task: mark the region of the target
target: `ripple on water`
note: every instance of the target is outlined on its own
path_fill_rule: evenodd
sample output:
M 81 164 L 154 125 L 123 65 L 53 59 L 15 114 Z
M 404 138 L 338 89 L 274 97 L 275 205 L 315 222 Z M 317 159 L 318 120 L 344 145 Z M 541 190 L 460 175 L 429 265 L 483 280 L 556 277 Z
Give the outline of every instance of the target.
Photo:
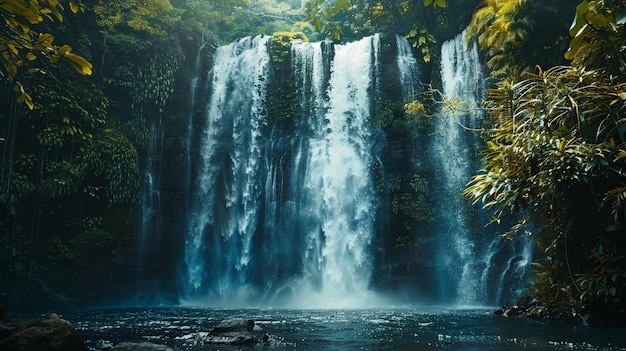
M 617 351 L 626 350 L 626 328 L 598 329 L 577 327 L 563 324 L 493 317 L 488 310 L 431 310 L 409 309 L 335 310 L 281 310 L 271 309 L 223 310 L 168 308 L 155 309 L 97 310 L 69 313 L 61 316 L 76 326 L 94 350 L 103 349 L 102 345 L 115 344 L 124 341 L 148 341 L 168 345 L 178 351 L 195 350 L 218 350 L 217 346 L 202 344 L 210 329 L 223 319 L 231 317 L 243 317 L 253 319 L 270 335 L 270 346 L 268 350 L 281 349 L 315 350 L 330 349 L 342 351 L 357 350 L 487 350 L 525 351 L 530 350 L 572 350 Z

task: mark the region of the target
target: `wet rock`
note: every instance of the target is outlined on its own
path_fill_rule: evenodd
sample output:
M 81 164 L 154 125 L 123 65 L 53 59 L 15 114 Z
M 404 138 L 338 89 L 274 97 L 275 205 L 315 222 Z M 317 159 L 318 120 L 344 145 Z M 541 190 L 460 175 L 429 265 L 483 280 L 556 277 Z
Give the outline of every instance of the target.
M 494 315 L 498 316 L 507 317 L 511 317 L 533 319 L 540 319 L 544 318 L 545 312 L 545 307 L 537 302 L 537 301 L 526 297 L 519 300 L 516 304 L 509 306 L 504 306 L 494 311 Z
M 5 308 L 0 308 L 0 340 L 7 337 L 14 333 L 17 329 L 25 324 L 25 322 L 19 318 L 8 313 Z
M 133 342 L 122 342 L 109 349 L 109 351 L 173 351 L 173 349 L 165 345 L 156 344 L 148 342 L 135 343 Z
M 82 337 L 72 326 L 72 325 L 55 314 L 49 314 L 31 322 L 12 329 L 9 335 L 0 339 L 0 349 L 6 351 L 37 351 L 41 350 L 50 351 L 87 351 L 88 349 Z M 4 328 L 6 334 L 6 324 Z
M 504 306 L 501 308 L 494 311 L 494 315 L 498 316 L 507 317 L 518 317 L 523 313 L 523 309 L 516 305 L 511 305 L 513 306 Z
M 233 319 L 228 319 L 221 321 L 218 325 L 213 327 L 211 331 L 213 333 L 236 332 L 252 332 L 255 325 L 254 320 L 249 319 L 237 318 L 231 318 Z
M 205 344 L 216 344 L 239 345 L 252 345 L 260 343 L 267 343 L 270 337 L 257 325 L 251 319 L 237 318 L 232 318 L 221 321 L 218 325 L 214 326 L 204 341 Z

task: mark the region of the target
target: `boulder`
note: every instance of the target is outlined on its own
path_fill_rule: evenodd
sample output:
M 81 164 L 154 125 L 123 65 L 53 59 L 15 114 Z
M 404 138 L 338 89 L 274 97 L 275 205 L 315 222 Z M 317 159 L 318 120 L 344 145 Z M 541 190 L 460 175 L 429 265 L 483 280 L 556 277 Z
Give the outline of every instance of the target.
M 131 342 L 122 342 L 109 349 L 109 351 L 173 351 L 173 349 L 165 345 L 156 344 L 148 342 L 135 343 Z
M 254 320 L 241 318 L 230 318 L 222 321 L 217 325 L 212 328 L 204 342 L 206 344 L 248 345 L 253 345 L 259 343 L 267 343 L 269 339 L 268 335 L 258 326 L 255 326 Z
M 237 332 L 252 332 L 254 328 L 255 324 L 254 320 L 249 319 L 237 318 L 227 319 L 222 321 L 217 325 L 212 328 L 211 332 L 214 333 Z
M 0 349 L 6 351 L 73 351 L 89 351 L 81 335 L 74 329 L 72 325 L 55 314 L 49 314 L 40 318 L 11 330 L 10 334 L 0 339 Z

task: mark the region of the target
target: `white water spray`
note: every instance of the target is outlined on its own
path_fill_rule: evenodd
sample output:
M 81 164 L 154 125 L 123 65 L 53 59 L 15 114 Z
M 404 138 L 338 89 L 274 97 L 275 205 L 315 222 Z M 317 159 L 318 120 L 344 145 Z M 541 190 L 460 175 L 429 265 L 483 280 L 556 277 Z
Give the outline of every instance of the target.
M 205 131 L 201 138 L 201 160 L 196 201 L 192 207 L 186 245 L 187 296 L 207 295 L 228 296 L 238 293 L 232 290 L 245 283 L 245 273 L 250 260 L 251 242 L 256 226 L 261 180 L 259 176 L 261 154 L 260 137 L 262 127 L 266 122 L 265 100 L 269 66 L 269 56 L 267 50 L 268 37 L 248 37 L 230 45 L 218 48 L 212 72 L 211 97 L 207 105 Z

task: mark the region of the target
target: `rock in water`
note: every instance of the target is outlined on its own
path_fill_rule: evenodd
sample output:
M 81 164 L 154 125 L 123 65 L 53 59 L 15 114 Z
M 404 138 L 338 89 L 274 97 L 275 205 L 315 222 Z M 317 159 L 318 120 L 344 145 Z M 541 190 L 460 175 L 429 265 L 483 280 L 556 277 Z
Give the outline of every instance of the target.
M 216 326 L 210 331 L 216 333 L 233 332 L 252 332 L 255 324 L 253 320 L 249 319 L 237 318 L 227 319 L 222 321 Z
M 241 318 L 232 318 L 221 321 L 217 326 L 213 327 L 205 341 L 206 344 L 217 344 L 240 345 L 251 345 L 263 342 L 267 342 L 268 337 L 259 326 L 255 326 L 254 320 Z
M 72 326 L 72 325 L 55 314 L 49 314 L 15 329 L 10 335 L 0 339 L 0 350 L 7 351 L 37 351 L 41 350 L 50 351 L 88 351 L 83 338 Z

